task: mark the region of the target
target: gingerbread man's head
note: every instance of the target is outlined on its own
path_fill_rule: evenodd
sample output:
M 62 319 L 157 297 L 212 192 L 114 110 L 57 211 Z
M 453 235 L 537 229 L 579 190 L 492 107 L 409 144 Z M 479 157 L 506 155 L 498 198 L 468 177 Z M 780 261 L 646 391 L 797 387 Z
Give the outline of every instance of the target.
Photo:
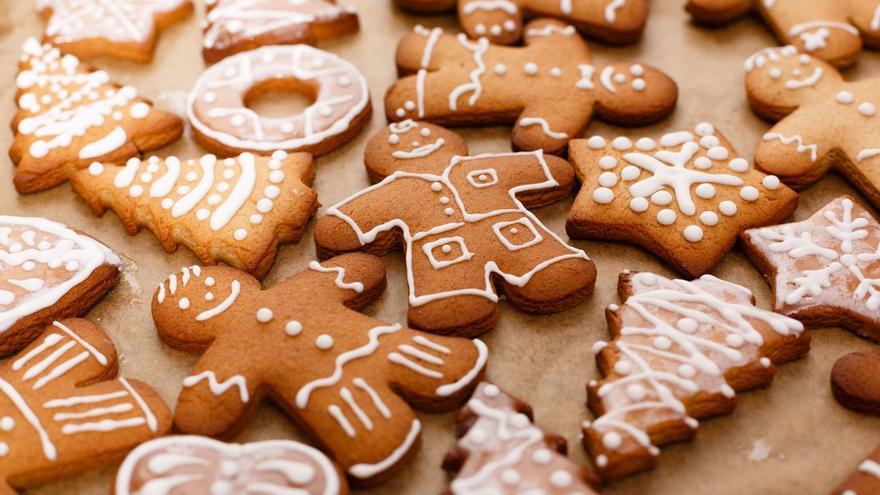
M 769 48 L 759 51 L 748 58 L 745 63 L 747 91 L 753 106 L 761 116 L 775 120 L 780 119 L 798 107 L 818 90 L 842 82 L 842 77 L 836 69 L 822 60 L 799 52 L 793 45 L 779 48 Z
M 592 79 L 595 90 L 598 112 L 605 118 L 613 122 L 626 123 L 643 121 L 646 115 L 655 115 L 657 119 L 669 114 L 677 102 L 677 86 L 671 78 L 657 69 L 640 64 L 619 62 L 595 68 L 597 72 Z
M 407 120 L 391 124 L 371 138 L 365 150 L 365 163 L 372 182 L 377 182 L 394 172 L 400 170 L 416 173 L 438 173 L 446 167 L 454 156 L 464 156 L 468 154 L 468 148 L 463 139 L 455 133 L 440 126 L 412 120 Z

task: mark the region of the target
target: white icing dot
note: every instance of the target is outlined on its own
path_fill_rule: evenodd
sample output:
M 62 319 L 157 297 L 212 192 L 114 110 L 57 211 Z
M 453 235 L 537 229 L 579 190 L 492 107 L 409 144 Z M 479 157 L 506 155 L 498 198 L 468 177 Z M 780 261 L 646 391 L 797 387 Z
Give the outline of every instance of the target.
M 664 336 L 658 336 L 653 339 L 652 344 L 656 349 L 662 350 L 666 350 L 670 349 L 672 345 L 672 341 L 668 338 Z
M 645 80 L 640 78 L 637 78 L 632 81 L 631 85 L 633 89 L 640 92 L 645 90 L 647 85 Z
M 718 224 L 719 218 L 717 214 L 711 211 L 706 211 L 701 213 L 699 217 L 701 223 L 707 226 L 714 226 Z
M 494 398 L 500 396 L 500 389 L 496 385 L 492 384 L 488 384 L 483 387 L 482 391 L 484 395 L 490 398 Z
M 604 172 L 599 175 L 598 181 L 601 186 L 606 187 L 612 187 L 617 184 L 618 180 L 617 175 L 612 172 Z
M 323 350 L 327 350 L 331 348 L 334 343 L 333 339 L 330 335 L 326 334 L 322 334 L 317 337 L 315 344 L 317 348 Z
M 516 22 L 512 20 L 506 20 L 503 24 L 504 29 L 507 31 L 512 32 L 516 30 L 517 26 Z
M 621 151 L 628 150 L 632 147 L 632 143 L 630 139 L 626 137 L 616 137 L 612 142 L 612 147 L 617 150 Z
M 599 159 L 598 163 L 599 167 L 605 170 L 609 170 L 615 168 L 618 162 L 616 158 L 612 156 L 604 156 Z
M 729 155 L 729 151 L 724 147 L 720 146 L 716 146 L 708 150 L 707 155 L 710 159 L 718 161 L 719 160 L 723 160 L 727 159 Z
M 220 195 L 216 194 L 211 194 L 207 199 L 208 204 L 211 205 L 215 205 L 221 202 L 222 201 L 222 197 Z
M 632 370 L 632 366 L 629 362 L 620 360 L 616 363 L 613 368 L 616 373 L 624 376 L 630 374 Z
M 173 207 L 174 201 L 170 198 L 164 198 L 160 203 L 161 207 L 165 209 L 169 209 Z
M 444 209 L 444 214 L 447 216 L 451 216 L 454 214 L 454 210 L 451 208 L 448 208 Z
M 728 216 L 732 216 L 736 214 L 738 209 L 737 205 L 732 201 L 726 200 L 719 203 L 719 210 L 723 215 Z
M 704 170 L 708 169 L 712 167 L 712 160 L 705 156 L 700 156 L 694 160 L 694 164 L 695 168 L 699 169 Z
M 587 144 L 591 149 L 601 149 L 605 147 L 606 143 L 605 139 L 600 136 L 593 136 L 588 139 Z
M 678 369 L 678 374 L 683 377 L 688 379 L 692 378 L 696 375 L 696 371 L 695 367 L 689 364 L 681 364 Z
M 740 173 L 744 173 L 748 171 L 750 167 L 750 165 L 748 161 L 742 158 L 735 158 L 729 162 L 728 166 L 732 171 Z
M 858 110 L 859 113 L 865 116 L 874 116 L 876 112 L 876 108 L 873 104 L 868 102 L 864 102 L 859 105 Z
M 525 64 L 523 68 L 524 72 L 528 75 L 534 75 L 538 73 L 538 65 L 533 62 L 529 62 Z
M 210 210 L 209 210 L 205 208 L 201 208 L 196 211 L 196 218 L 201 221 L 207 220 L 210 215 Z
M 755 187 L 751 186 L 744 186 L 740 191 L 740 197 L 745 200 L 751 202 L 756 201 L 759 197 L 759 191 Z
M 561 488 L 568 486 L 572 483 L 573 479 L 571 473 L 565 470 L 559 470 L 553 471 L 550 476 L 550 481 L 551 485 Z
M 552 67 L 550 71 L 551 78 L 552 77 L 557 78 L 561 77 L 562 73 L 562 70 L 558 67 Z
M 637 167 L 630 165 L 624 167 L 621 173 L 621 179 L 626 181 L 630 181 L 635 180 L 640 176 L 641 170 Z
M 138 102 L 131 106 L 130 110 L 130 114 L 132 118 L 137 119 L 142 119 L 147 117 L 150 112 L 150 108 L 147 104 L 142 102 Z
M 646 138 L 640 138 L 636 143 L 636 148 L 643 151 L 648 151 L 656 149 L 656 144 L 654 140 L 650 138 L 644 137 Z
M 647 199 L 642 197 L 636 197 L 631 200 L 629 206 L 632 211 L 637 213 L 641 213 L 646 211 L 649 207 L 649 203 Z
M 782 76 L 782 72 L 781 69 L 774 67 L 775 68 L 771 68 L 768 74 L 771 79 L 778 79 Z
M 509 485 L 515 485 L 521 481 L 521 476 L 519 472 L 511 468 L 503 470 L 500 476 L 502 483 Z
M 262 213 L 266 213 L 270 212 L 273 208 L 273 202 L 266 198 L 261 198 L 257 203 L 257 209 Z
M 603 435 L 603 443 L 604 447 L 610 450 L 615 450 L 619 448 L 622 444 L 622 438 L 618 433 L 614 432 L 608 432 Z
M 211 292 L 207 292 L 205 295 L 205 300 L 208 301 L 212 301 L 215 297 L 213 293 Z
M 240 241 L 245 239 L 248 235 L 248 233 L 246 229 L 241 228 L 234 230 L 233 236 L 235 240 L 239 240 Z
M 271 322 L 274 316 L 272 310 L 265 307 L 261 307 L 256 313 L 256 318 L 258 322 L 262 323 L 266 323 Z
M 772 175 L 769 175 L 763 178 L 762 183 L 763 187 L 769 190 L 777 190 L 781 185 L 780 179 L 776 176 Z
M 274 185 L 270 185 L 265 188 L 264 193 L 265 196 L 270 199 L 275 199 L 279 196 L 281 191 L 279 187 Z
M 252 224 L 259 224 L 262 222 L 263 218 L 260 214 L 254 214 L 249 217 L 249 222 Z
M 283 171 L 279 170 L 273 170 L 269 175 L 269 180 L 275 184 L 283 182 L 285 175 Z
M 672 195 L 668 191 L 662 190 L 654 193 L 651 197 L 651 202 L 656 205 L 661 206 L 669 205 L 673 200 Z
M 622 84 L 627 81 L 626 80 L 626 75 L 621 73 L 618 73 L 614 75 L 614 81 L 618 83 L 618 84 Z
M 673 224 L 676 220 L 677 216 L 673 210 L 669 209 L 664 209 L 659 211 L 656 218 L 658 222 L 662 225 L 669 225 Z
M 715 197 L 717 190 L 712 184 L 704 183 L 697 186 L 695 190 L 697 196 L 704 199 L 710 199 Z
M 532 454 L 532 461 L 538 464 L 545 465 L 549 464 L 552 460 L 552 453 L 547 449 L 536 449 Z
M 601 204 L 610 204 L 614 199 L 614 194 L 612 190 L 605 187 L 600 187 L 593 191 L 593 199 L 596 203 Z
M 521 429 L 527 427 L 530 423 L 529 418 L 524 414 L 519 413 L 514 415 L 511 421 L 511 425 L 517 428 Z
M 400 137 L 398 135 L 394 134 L 390 134 L 388 138 L 388 142 L 393 145 L 397 145 L 400 141 Z
M 205 284 L 207 287 L 211 287 L 215 285 L 216 282 L 214 278 L 212 277 L 207 277 L 205 280 Z
M 498 63 L 494 66 L 493 70 L 496 75 L 504 75 L 507 71 L 507 67 L 503 64 Z
M 0 428 L 4 431 L 8 432 L 14 429 L 15 425 L 15 420 L 9 416 L 4 416 L 0 421 Z
M 188 298 L 184 297 L 185 298 L 181 298 L 178 304 L 179 308 L 183 310 L 187 310 L 190 306 L 190 302 Z
M 0 457 L 4 457 L 8 455 L 10 450 L 8 444 L 4 442 L 0 442 Z
M 641 77 L 645 74 L 645 70 L 643 65 L 639 64 L 633 64 L 630 68 L 630 74 L 635 77 Z
M 725 340 L 728 346 L 735 348 L 739 348 L 744 344 L 744 340 L 742 336 L 735 334 L 728 334 Z
M 694 243 L 698 242 L 703 239 L 704 233 L 702 228 L 696 225 L 688 225 L 684 230 L 684 236 L 687 241 Z
M 638 384 L 632 384 L 627 387 L 626 391 L 626 395 L 633 401 L 638 402 L 642 401 L 646 397 L 647 393 L 646 389 L 642 385 Z
M 676 322 L 676 328 L 685 333 L 691 334 L 695 332 L 698 327 L 698 323 L 694 320 L 690 318 L 685 317 L 680 319 Z
M 435 192 L 439 192 L 442 188 L 442 184 L 438 182 L 433 182 L 431 185 L 431 190 Z
M 705 136 L 712 135 L 716 132 L 713 125 L 705 122 L 698 124 L 695 128 L 696 133 L 701 136 Z
M 292 320 L 287 322 L 285 326 L 285 333 L 289 336 L 295 336 L 299 335 L 302 331 L 303 327 L 299 321 Z
M 835 95 L 835 99 L 838 103 L 843 104 L 851 104 L 854 100 L 854 96 L 851 92 L 847 91 L 840 91 Z
M 88 170 L 89 174 L 93 176 L 97 176 L 103 173 L 104 169 L 104 167 L 101 163 L 97 162 L 93 162 L 88 168 Z

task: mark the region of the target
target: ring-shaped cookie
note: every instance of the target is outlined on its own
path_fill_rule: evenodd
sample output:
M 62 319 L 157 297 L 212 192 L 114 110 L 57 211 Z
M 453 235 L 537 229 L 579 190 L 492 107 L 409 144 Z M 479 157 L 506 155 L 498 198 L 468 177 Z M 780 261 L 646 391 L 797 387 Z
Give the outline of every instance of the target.
M 371 109 L 369 92 L 365 78 L 353 65 L 335 55 L 307 45 L 268 46 L 234 55 L 207 69 L 198 80 L 188 99 L 187 117 L 199 142 L 216 154 L 231 155 L 246 151 L 269 154 L 279 149 L 290 151 L 304 151 L 319 155 L 333 150 L 354 136 L 368 120 Z M 314 102 L 301 113 L 280 118 L 262 116 L 247 107 L 248 96 L 255 90 L 270 91 L 276 89 L 290 89 L 313 94 Z

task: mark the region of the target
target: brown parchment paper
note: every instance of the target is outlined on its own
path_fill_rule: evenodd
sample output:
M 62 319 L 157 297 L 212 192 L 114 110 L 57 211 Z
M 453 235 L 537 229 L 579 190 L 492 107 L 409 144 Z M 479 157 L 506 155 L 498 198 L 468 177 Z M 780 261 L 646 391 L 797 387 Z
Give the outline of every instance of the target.
M 842 409 L 832 398 L 828 382 L 831 365 L 844 353 L 876 347 L 840 329 L 822 329 L 813 331 L 813 349 L 806 359 L 782 367 L 771 389 L 742 394 L 734 414 L 702 422 L 696 441 L 663 449 L 657 470 L 609 486 L 604 492 L 617 495 L 654 494 L 826 494 L 845 478 L 880 441 L 880 421 Z M 580 423 L 589 416 L 585 407 L 585 382 L 598 376 L 590 349 L 595 340 L 608 338 L 603 308 L 616 301 L 617 274 L 625 268 L 671 274 L 667 267 L 641 249 L 607 243 L 575 241 L 594 258 L 600 272 L 594 296 L 579 307 L 557 315 L 530 317 L 503 303 L 497 327 L 484 337 L 491 350 L 487 377 L 533 405 L 538 424 L 567 437 L 572 458 L 587 463 L 579 440 Z M 756 144 L 769 126 L 751 114 L 744 97 L 742 64 L 748 54 L 776 42 L 756 18 L 747 18 L 723 29 L 709 30 L 692 24 L 682 8 L 684 0 L 653 0 L 651 17 L 642 43 L 621 49 L 591 44 L 597 61 L 640 60 L 662 68 L 680 84 L 680 103 L 673 117 L 648 129 L 620 130 L 595 121 L 587 133 L 657 135 L 708 120 L 728 136 L 743 156 L 751 159 Z M 150 295 L 167 274 L 198 260 L 185 248 L 167 255 L 148 230 L 130 238 L 113 212 L 97 219 L 66 184 L 45 193 L 19 197 L 12 185 L 13 166 L 6 156 L 12 137 L 8 130 L 0 132 L 0 214 L 47 216 L 95 235 L 130 261 L 121 286 L 87 316 L 105 328 L 121 353 L 121 374 L 149 381 L 172 407 L 195 358 L 165 347 L 157 337 L 149 312 Z M 319 45 L 353 62 L 369 79 L 375 112 L 370 126 L 353 142 L 318 160 L 315 185 L 324 208 L 368 185 L 361 158 L 366 139 L 384 124 L 383 93 L 396 76 L 393 53 L 398 38 L 418 23 L 456 29 L 453 16 L 417 17 L 400 12 L 389 0 L 339 0 L 360 10 L 361 32 Z M 186 94 L 204 67 L 200 54 L 202 5 L 195 15 L 162 33 L 153 63 L 144 65 L 105 59 L 91 60 L 119 82 L 131 84 L 162 107 L 182 113 Z M 439 466 L 443 455 L 453 444 L 454 413 L 420 416 L 425 426 L 421 451 L 396 478 L 381 487 L 355 493 L 411 495 L 440 494 L 447 479 Z M 0 122 L 10 122 L 14 113 L 14 78 L 22 41 L 41 34 L 43 25 L 30 0 L 0 0 Z M 387 293 L 367 312 L 388 321 L 406 321 L 406 289 L 401 255 L 385 257 L 390 278 Z M 236 440 L 240 442 L 274 438 L 306 439 L 275 407 L 266 404 Z M 739 251 L 733 250 L 713 273 L 752 289 L 762 307 L 769 305 L 769 292 L 763 279 Z M 28 491 L 34 494 L 108 494 L 115 466 Z M 284 246 L 264 283 L 270 285 L 304 268 L 314 257 L 311 226 L 300 244 Z M 801 195 L 801 205 L 793 218 L 800 220 L 840 193 L 859 194 L 841 178 L 830 176 Z M 509 151 L 508 128 L 463 129 L 473 153 Z M 536 211 L 552 230 L 562 234 L 571 199 Z M 858 66 L 845 74 L 850 78 L 880 75 L 880 53 L 865 51 Z M 205 152 L 188 136 L 158 153 L 189 157 Z M 288 99 L 260 101 L 256 110 L 278 115 L 305 102 Z

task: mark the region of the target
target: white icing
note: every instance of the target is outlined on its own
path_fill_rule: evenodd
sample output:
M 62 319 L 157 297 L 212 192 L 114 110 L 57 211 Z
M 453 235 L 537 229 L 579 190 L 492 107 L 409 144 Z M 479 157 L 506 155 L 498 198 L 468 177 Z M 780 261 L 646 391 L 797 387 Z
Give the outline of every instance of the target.
M 213 395 L 219 396 L 224 394 L 233 387 L 238 387 L 240 401 L 246 404 L 249 400 L 249 394 L 246 380 L 244 376 L 240 375 L 234 375 L 222 382 L 218 381 L 216 374 L 213 371 L 207 370 L 200 373 L 185 378 L 182 383 L 184 387 L 188 388 L 196 386 L 203 381 L 207 381 L 209 389 Z

